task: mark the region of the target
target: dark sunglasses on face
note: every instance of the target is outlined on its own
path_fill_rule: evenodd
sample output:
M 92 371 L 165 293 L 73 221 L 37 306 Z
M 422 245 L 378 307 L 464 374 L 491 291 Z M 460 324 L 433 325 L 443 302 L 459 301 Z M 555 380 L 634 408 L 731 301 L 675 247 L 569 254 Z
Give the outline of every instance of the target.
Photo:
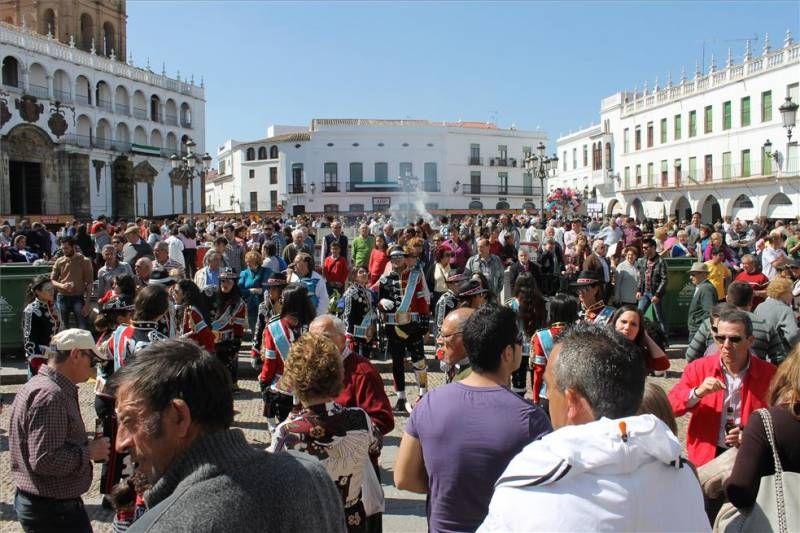
M 742 336 L 732 336 L 718 335 L 714 335 L 714 339 L 717 344 L 722 345 L 727 341 L 730 341 L 734 346 L 742 341 Z

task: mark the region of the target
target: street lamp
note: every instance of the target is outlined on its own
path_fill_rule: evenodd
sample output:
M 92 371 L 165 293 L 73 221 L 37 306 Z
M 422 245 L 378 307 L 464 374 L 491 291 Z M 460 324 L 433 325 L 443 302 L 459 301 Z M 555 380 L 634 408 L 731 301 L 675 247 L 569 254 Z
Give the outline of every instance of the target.
M 170 160 L 173 171 L 181 175 L 189 181 L 190 189 L 190 220 L 193 221 L 194 213 L 194 177 L 200 178 L 205 175 L 211 167 L 212 158 L 207 152 L 201 156 L 194 152 L 196 144 L 192 139 L 188 139 L 185 145 L 187 149 L 187 154 L 183 157 L 178 157 L 178 155 L 173 153 Z
M 558 159 L 557 155 L 553 154 L 549 157 L 545 155 L 546 146 L 540 141 L 536 148 L 537 154 L 530 153 L 524 160 L 524 167 L 526 171 L 532 175 L 534 174 L 540 179 L 540 190 L 541 196 L 540 211 L 543 222 L 544 220 L 544 183 L 550 172 L 557 170 Z
M 787 96 L 783 105 L 778 108 L 782 117 L 783 127 L 787 129 L 787 133 L 788 141 L 791 143 L 792 129 L 796 124 L 796 115 L 799 105 L 793 102 L 790 96 Z

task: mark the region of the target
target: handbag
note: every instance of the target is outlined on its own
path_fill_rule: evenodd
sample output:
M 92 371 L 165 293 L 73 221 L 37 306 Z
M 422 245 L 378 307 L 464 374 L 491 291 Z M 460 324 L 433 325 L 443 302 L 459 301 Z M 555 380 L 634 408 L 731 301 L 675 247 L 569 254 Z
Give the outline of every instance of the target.
M 365 512 L 365 516 L 371 516 L 385 511 L 385 499 L 383 490 L 372 462 L 368 453 L 363 466 L 362 485 L 361 498 Z M 367 420 L 367 430 L 371 435 L 373 431 L 373 425 L 369 415 L 365 413 Z
M 717 499 L 724 491 L 724 487 L 727 480 L 730 476 L 737 456 L 738 448 L 732 447 L 702 466 L 697 469 L 697 474 L 704 496 L 709 499 Z
M 767 409 L 759 409 L 758 412 L 762 420 L 774 459 L 775 473 L 761 478 L 756 501 L 752 508 L 744 510 L 738 510 L 730 504 L 723 507 L 715 520 L 714 531 L 729 533 L 754 532 L 770 532 L 787 533 L 791 531 L 800 531 L 800 512 L 796 503 L 800 500 L 800 473 L 784 472 L 780 460 L 776 447 L 771 415 Z

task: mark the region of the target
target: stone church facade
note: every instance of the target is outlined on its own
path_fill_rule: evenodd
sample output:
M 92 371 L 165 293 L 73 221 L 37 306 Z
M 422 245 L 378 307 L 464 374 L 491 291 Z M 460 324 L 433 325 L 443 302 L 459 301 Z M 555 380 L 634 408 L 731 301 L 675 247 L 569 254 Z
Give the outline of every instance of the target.
M 188 213 L 192 204 L 201 212 L 203 183 L 192 183 L 171 169 L 169 157 L 186 155 L 186 141 L 193 139 L 196 153 L 205 153 L 205 101 L 203 84 L 180 78 L 134 66 L 131 58 L 127 60 L 125 0 L 0 0 L 0 57 L 2 61 L 2 83 L 0 87 L 0 217 L 55 215 L 89 218 L 102 214 L 128 218 Z M 194 203 L 188 196 L 194 188 Z

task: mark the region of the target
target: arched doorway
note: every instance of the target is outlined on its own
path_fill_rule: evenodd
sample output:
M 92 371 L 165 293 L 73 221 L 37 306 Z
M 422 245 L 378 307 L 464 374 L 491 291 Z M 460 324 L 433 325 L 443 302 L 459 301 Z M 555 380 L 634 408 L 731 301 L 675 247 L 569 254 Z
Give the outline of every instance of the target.
M 503 210 L 510 209 L 510 206 L 508 202 L 504 201 L 498 201 L 496 205 L 496 209 L 500 210 L 502 209 Z
M 766 211 L 765 215 L 770 219 L 794 219 L 800 211 L 800 206 L 795 206 L 787 195 L 779 191 L 778 193 L 774 194 L 766 204 Z
M 612 216 L 619 215 L 624 215 L 625 211 L 624 206 L 618 199 L 615 198 L 610 200 L 608 204 L 607 211 L 608 215 Z
M 636 198 L 631 202 L 628 214 L 636 219 L 637 222 L 644 222 L 646 214 L 642 203 L 640 199 Z
M 473 210 L 482 210 L 483 206 L 482 202 L 475 200 L 474 200 L 469 203 L 468 209 Z
M 674 212 L 676 217 L 679 221 L 691 219 L 691 206 L 688 200 L 684 195 L 675 200 L 674 207 Z
M 56 180 L 48 180 L 56 190 L 47 190 L 45 176 L 55 176 L 54 146 L 47 133 L 33 125 L 23 124 L 12 128 L 3 140 L 3 162 L 8 170 L 7 177 L 2 175 L 3 181 L 8 180 L 7 195 L 2 198 L 3 211 L 23 215 L 42 214 L 55 211 L 46 205 L 46 198 L 60 197 Z M 55 208 L 59 200 L 54 200 L 51 207 Z
M 714 195 L 709 195 L 701 205 L 701 209 L 700 209 L 702 220 L 709 221 L 712 225 L 721 219 L 721 209 L 718 201 Z
M 737 218 L 743 221 L 752 221 L 755 217 L 755 209 L 752 200 L 746 194 L 742 194 L 736 198 L 732 204 L 731 215 L 733 219 Z
M 521 205 L 524 210 L 531 211 L 535 210 L 535 204 L 532 202 L 525 202 Z

